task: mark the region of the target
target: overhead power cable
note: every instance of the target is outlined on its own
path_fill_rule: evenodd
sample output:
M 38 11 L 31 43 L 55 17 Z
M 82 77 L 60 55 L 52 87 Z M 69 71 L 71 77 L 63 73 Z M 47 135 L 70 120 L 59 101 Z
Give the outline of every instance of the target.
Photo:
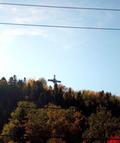
M 17 23 L 4 23 L 0 22 L 0 25 L 4 25 L 15 26 L 23 26 L 27 27 L 25 26 L 30 27 L 37 27 L 50 28 L 54 28 L 69 29 L 74 29 L 89 30 L 99 30 L 114 31 L 120 31 L 120 28 L 106 27 L 89 27 L 85 26 L 87 27 L 83 26 L 76 26 L 62 25 L 52 25 L 38 24 L 31 24 Z
M 90 7 L 82 7 L 68 6 L 63 6 L 49 5 L 41 5 L 29 4 L 15 3 L 0 3 L 0 5 L 4 5 L 15 6 L 20 6 L 24 7 L 22 6 L 27 7 L 34 7 L 49 8 L 62 9 L 66 9 L 81 10 L 90 10 L 105 11 L 111 11 L 120 12 L 120 9 L 112 8 L 104 8 Z

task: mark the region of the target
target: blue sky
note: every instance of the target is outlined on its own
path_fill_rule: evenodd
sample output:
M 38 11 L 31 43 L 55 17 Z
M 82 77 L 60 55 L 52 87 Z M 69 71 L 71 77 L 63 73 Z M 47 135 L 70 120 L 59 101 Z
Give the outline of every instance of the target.
M 42 77 L 48 78 L 52 78 L 53 74 L 56 74 L 59 80 L 61 80 L 63 84 L 76 90 L 87 89 L 99 91 L 99 90 L 103 90 L 112 92 L 113 94 L 120 95 L 120 75 L 119 77 L 120 69 L 119 63 L 120 61 L 120 31 L 108 31 L 92 30 L 58 29 L 48 28 L 32 27 L 6 26 L 0 25 L 0 77 L 4 76 L 8 78 L 13 75 L 16 74 L 18 78 L 23 78 L 24 76 L 28 78 L 34 78 L 36 79 Z M 4 6 L 0 5 L 0 21 L 3 22 L 29 23 L 38 24 L 68 25 L 77 26 L 84 26 L 107 27 L 111 27 L 120 28 L 120 12 L 100 11 L 78 10 L 72 10 L 54 9 L 27 7 L 8 6 Z M 68 6 L 91 7 L 114 8 L 120 8 L 120 1 L 118 0 L 115 1 L 111 0 L 76 0 L 72 1 L 66 0 L 37 0 L 36 2 L 32 0 L 27 1 L 19 0 L 0 0 L 0 2 L 5 2 L 33 4 L 55 5 Z

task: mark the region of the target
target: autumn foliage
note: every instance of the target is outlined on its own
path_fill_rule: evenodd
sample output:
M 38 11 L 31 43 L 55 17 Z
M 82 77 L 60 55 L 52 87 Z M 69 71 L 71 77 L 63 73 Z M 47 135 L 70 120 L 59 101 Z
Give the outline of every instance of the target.
M 1 114 L 0 123 L 0 130 L 1 135 L 0 142 L 3 143 L 13 143 L 17 142 L 28 143 L 83 143 L 101 143 L 106 141 L 108 143 L 119 143 L 120 131 L 120 101 L 118 97 L 111 94 L 112 93 L 101 91 L 98 92 L 86 90 L 79 91 L 75 91 L 71 88 L 68 88 L 62 85 L 57 85 L 55 89 L 50 86 L 48 86 L 46 80 L 43 78 L 36 80 L 31 79 L 27 81 L 25 77 L 23 80 L 18 80 L 16 76 L 12 76 L 8 81 L 3 77 L 0 81 L 0 116 Z

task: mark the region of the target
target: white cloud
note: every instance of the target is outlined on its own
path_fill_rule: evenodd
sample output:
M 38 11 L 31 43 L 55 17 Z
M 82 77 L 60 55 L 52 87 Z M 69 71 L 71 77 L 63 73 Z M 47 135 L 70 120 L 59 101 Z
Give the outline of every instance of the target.
M 17 10 L 14 14 L 12 21 L 14 22 L 21 23 L 33 23 L 40 22 L 47 19 L 48 17 L 48 15 L 45 15 L 45 10 L 38 9 L 32 8 L 25 8 L 27 9 L 21 8 L 23 9 L 17 9 Z M 22 15 L 21 13 L 22 10 Z
M 6 72 L 9 66 L 11 69 L 10 65 L 11 67 L 11 64 L 9 64 L 11 60 L 12 60 L 9 52 L 11 51 L 9 50 L 12 44 L 13 45 L 14 45 L 14 41 L 15 43 L 17 37 L 25 36 L 29 37 L 27 36 L 37 37 L 35 36 L 40 37 L 46 38 L 47 36 L 47 35 L 46 31 L 38 29 L 39 28 L 29 28 L 25 29 L 21 28 L 22 29 L 16 28 L 11 28 L 13 29 L 8 29 L 4 30 L 0 29 L 0 68 L 2 73 Z M 13 64 L 13 61 L 12 62 Z
M 44 30 L 38 29 L 40 28 L 34 28 L 36 29 L 32 28 L 26 28 L 28 29 L 22 28 L 13 28 L 11 29 L 3 30 L 0 34 L 1 39 L 3 37 L 10 37 L 25 36 L 38 36 L 47 37 L 48 36 L 46 31 Z
M 34 30 L 34 28 L 28 29 L 30 28 L 26 29 L 12 28 L 14 29 L 7 29 L 2 31 L 1 29 L 0 36 L 0 47 L 4 48 L 9 46 L 9 44 L 10 44 L 15 40 L 16 40 L 17 37 L 25 36 L 29 37 L 27 36 L 36 37 L 34 36 L 46 38 L 48 36 L 46 31 L 35 28 Z
M 25 18 L 21 17 L 16 17 L 18 18 L 14 18 L 14 21 L 17 23 L 30 23 L 32 20 L 32 18 L 27 18 L 23 17 Z
M 8 16 L 7 21 L 10 16 L 9 22 L 13 22 L 24 23 L 31 23 L 40 22 L 49 18 L 49 12 L 48 14 L 47 9 L 38 8 L 34 7 L 27 7 L 11 6 L 0 6 L 0 11 L 1 15 L 4 15 L 5 17 Z

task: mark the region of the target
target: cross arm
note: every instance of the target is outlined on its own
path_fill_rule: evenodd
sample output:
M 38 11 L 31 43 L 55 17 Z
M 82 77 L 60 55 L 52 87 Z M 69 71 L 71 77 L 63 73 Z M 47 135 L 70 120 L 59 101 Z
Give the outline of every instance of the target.
M 52 79 L 48 79 L 48 81 L 52 81 L 53 83 L 53 80 Z
M 56 80 L 56 82 L 62 83 L 61 82 L 61 81 Z

